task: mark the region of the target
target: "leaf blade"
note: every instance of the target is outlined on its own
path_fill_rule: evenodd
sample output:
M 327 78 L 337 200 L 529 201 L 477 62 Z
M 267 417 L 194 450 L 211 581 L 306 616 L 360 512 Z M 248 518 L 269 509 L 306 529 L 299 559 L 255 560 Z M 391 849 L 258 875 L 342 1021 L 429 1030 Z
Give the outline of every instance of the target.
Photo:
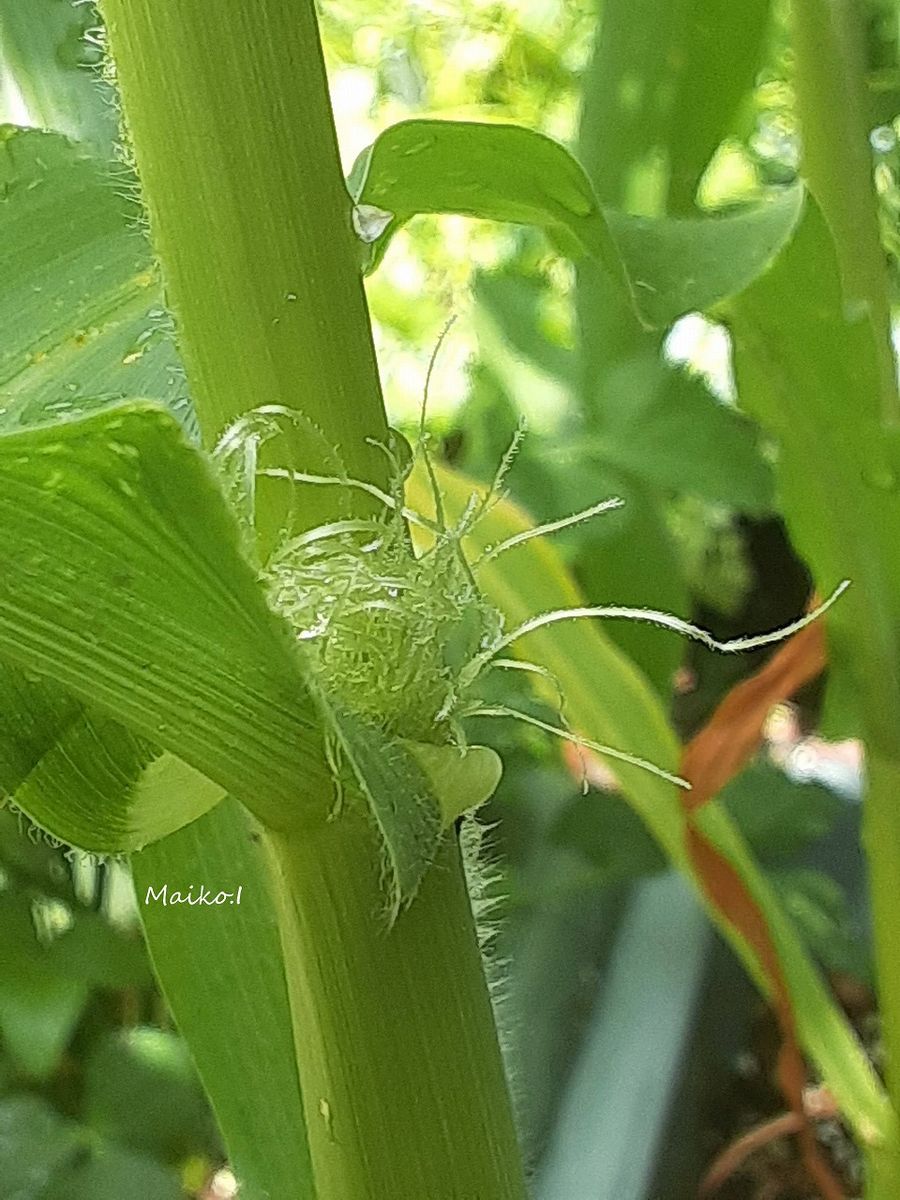
M 347 183 L 354 202 L 386 211 L 392 219 L 372 240 L 372 267 L 376 266 L 392 234 L 416 213 L 455 213 L 487 219 L 538 225 L 554 234 L 569 257 L 590 256 L 600 263 L 634 305 L 642 321 L 650 328 L 664 328 L 686 312 L 705 311 L 742 290 L 768 267 L 790 236 L 801 214 L 804 193 L 801 184 L 785 188 L 734 214 L 693 218 L 640 218 L 600 206 L 586 173 L 563 147 L 540 134 L 518 126 L 456 121 L 411 120 L 389 127 L 357 158 Z
M 305 1129 L 305 1120 L 296 1065 L 290 1012 L 277 924 L 269 893 L 265 866 L 252 822 L 235 801 L 229 799 L 198 821 L 131 857 L 142 920 L 154 966 L 170 1006 L 189 1045 L 216 1113 L 246 1200 L 267 1200 L 274 1196 L 315 1200 Z M 158 890 L 164 882 L 184 892 L 202 880 L 217 891 L 242 889 L 240 904 L 196 910 L 190 907 L 140 903 L 151 886 Z
M 696 822 L 711 847 L 736 872 L 768 924 L 794 1002 L 800 1038 L 819 1065 L 847 1117 L 863 1137 L 883 1137 L 888 1144 L 895 1136 L 895 1122 L 883 1091 L 848 1024 L 834 1006 L 797 935 L 725 811 L 715 804 L 702 807 Z M 611 747 L 635 754 L 671 772 L 678 768 L 679 749 L 659 703 L 641 676 L 593 623 L 560 622 L 536 630 L 516 644 L 515 651 L 548 669 L 563 688 L 567 718 L 576 730 Z M 478 580 L 513 629 L 537 612 L 576 607 L 582 599 L 564 564 L 545 538 L 535 538 L 488 562 Z M 687 819 L 672 785 L 637 768 L 616 761 L 615 772 L 623 792 L 674 865 L 684 872 L 699 890 L 710 915 L 721 928 L 756 982 L 766 989 L 765 968 L 750 945 L 710 900 L 690 860 Z M 528 515 L 507 500 L 500 500 L 477 527 L 468 544 L 472 556 L 529 527 Z M 477 485 L 447 469 L 441 470 L 439 479 L 449 514 L 462 511 Z M 433 503 L 426 479 L 413 474 L 407 488 L 411 504 L 428 514 Z
M 318 714 L 307 690 L 285 626 L 272 613 L 252 570 L 242 559 L 237 525 L 202 454 L 186 443 L 175 419 L 155 405 L 138 403 L 104 410 L 81 419 L 0 436 L 0 523 L 7 533 L 0 547 L 0 648 L 7 658 L 44 674 L 197 768 L 223 788 L 243 795 L 276 823 L 295 811 L 299 784 L 306 785 L 306 812 L 314 811 L 330 785 L 322 754 Z

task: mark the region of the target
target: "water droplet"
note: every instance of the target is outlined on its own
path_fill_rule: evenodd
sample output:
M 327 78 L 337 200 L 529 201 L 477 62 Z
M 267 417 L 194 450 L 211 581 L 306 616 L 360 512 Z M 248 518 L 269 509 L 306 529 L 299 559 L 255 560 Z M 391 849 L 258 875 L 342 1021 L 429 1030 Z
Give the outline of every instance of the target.
M 895 132 L 890 125 L 882 125 L 873 129 L 868 137 L 873 150 L 877 153 L 885 154 L 889 153 L 896 147 L 897 139 Z
M 394 219 L 394 214 L 377 206 L 368 204 L 354 205 L 352 212 L 352 222 L 354 230 L 360 240 L 367 244 L 374 243 L 383 234 Z

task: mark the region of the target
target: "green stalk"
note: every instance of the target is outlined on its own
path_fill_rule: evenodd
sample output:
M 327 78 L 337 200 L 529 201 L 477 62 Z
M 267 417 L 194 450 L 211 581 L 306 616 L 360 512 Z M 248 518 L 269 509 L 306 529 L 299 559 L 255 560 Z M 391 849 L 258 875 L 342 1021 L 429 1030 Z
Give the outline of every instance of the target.
M 239 415 L 260 405 L 286 405 L 315 419 L 329 445 L 340 446 L 349 472 L 372 472 L 380 457 L 363 439 L 386 437 L 386 424 L 352 232 L 349 199 L 343 185 L 313 5 L 301 0 L 223 0 L 212 7 L 201 0 L 106 0 L 102 6 L 154 241 L 164 272 L 168 297 L 180 327 L 180 345 L 202 431 L 209 444 Z
M 307 469 L 333 471 L 332 447 L 350 474 L 384 483 L 385 459 L 365 439 L 385 440 L 387 431 L 347 195 L 344 189 L 312 0 L 224 0 L 211 8 L 208 0 L 104 0 L 103 6 L 129 133 L 192 393 L 207 446 L 242 413 L 265 404 L 296 409 L 322 436 L 300 432 L 291 451 Z M 348 807 L 341 818 L 291 838 L 269 835 L 269 848 L 318 1200 L 522 1200 L 525 1184 L 458 852 L 451 838 L 413 907 L 388 932 L 380 880 L 380 850 L 374 830 Z M 261 527 L 270 535 L 284 520 L 284 496 L 265 491 L 256 500 Z M 322 489 L 304 504 L 303 522 L 337 516 L 335 489 Z
M 866 95 L 863 36 L 860 5 L 854 0 L 793 0 L 792 20 L 797 106 L 801 124 L 803 176 L 832 230 L 849 311 L 867 312 L 876 336 L 879 372 L 881 418 L 886 426 L 900 426 L 900 408 L 890 330 L 890 314 L 886 258 L 881 244 L 865 113 Z
M 498 1200 L 525 1196 L 521 1166 L 510 1148 L 516 1144 L 496 1040 L 479 1035 L 492 1021 L 486 990 L 470 983 L 481 972 L 471 917 L 463 918 L 468 902 L 455 838 L 448 838 L 417 899 L 389 933 L 384 916 L 385 901 L 368 828 L 351 817 L 320 829 L 315 836 L 293 839 L 272 834 L 269 846 L 275 865 L 289 977 L 295 981 L 292 1003 L 297 1043 L 303 1045 L 303 1086 L 319 1199 L 365 1197 L 375 1200 Z
M 853 0 L 795 0 L 792 11 L 797 100 L 803 139 L 803 174 L 827 221 L 835 243 L 848 313 L 867 318 L 872 329 L 878 366 L 878 408 L 882 430 L 895 431 L 900 421 L 895 362 L 890 340 L 890 313 L 885 256 L 881 247 L 865 116 L 865 85 L 860 10 Z M 882 1031 L 887 1054 L 887 1087 L 895 1111 L 900 1113 L 900 831 L 900 690 L 893 667 L 900 652 L 896 632 L 897 604 L 890 566 L 892 550 L 889 532 L 880 526 L 883 515 L 876 503 L 870 511 L 851 511 L 840 516 L 840 504 L 827 519 L 847 527 L 838 539 L 852 570 L 856 591 L 853 652 L 867 751 L 867 777 L 864 836 L 869 864 Z M 900 1165 L 896 1146 L 869 1153 L 868 1196 L 900 1196 Z M 865 461 L 849 447 L 846 462 Z

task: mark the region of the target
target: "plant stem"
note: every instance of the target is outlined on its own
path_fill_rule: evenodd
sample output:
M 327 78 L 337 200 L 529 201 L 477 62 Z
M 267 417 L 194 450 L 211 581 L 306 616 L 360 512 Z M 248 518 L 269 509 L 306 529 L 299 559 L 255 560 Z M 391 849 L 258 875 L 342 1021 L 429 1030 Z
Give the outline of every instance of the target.
M 386 425 L 350 216 L 351 206 L 342 178 L 313 4 L 307 0 L 223 0 L 212 9 L 204 0 L 105 0 L 102 6 L 155 247 L 163 265 L 168 298 L 178 323 L 179 341 L 204 439 L 210 445 L 237 416 L 260 405 L 282 405 L 301 411 L 316 422 L 329 445 L 339 446 L 348 471 L 366 477 L 384 475 L 383 458 L 364 438 L 385 439 Z
M 874 1200 L 891 1200 L 900 1194 L 900 1157 L 896 1145 L 867 1148 L 863 1147 L 863 1153 L 865 1164 L 865 1196 Z
M 851 0 L 793 0 L 792 13 L 797 99 L 802 126 L 804 176 L 828 223 L 837 254 L 848 321 L 867 320 L 871 328 L 877 370 L 879 426 L 864 424 L 866 397 L 860 407 L 860 447 L 841 446 L 840 457 L 847 466 L 866 462 L 866 436 L 876 441 L 885 430 L 895 434 L 900 418 L 891 330 L 885 255 L 881 248 L 864 109 L 865 87 L 860 10 Z M 898 656 L 896 578 L 892 535 L 883 523 L 892 509 L 865 496 L 863 504 L 852 505 L 845 519 L 837 510 L 822 521 L 832 526 L 852 572 L 857 593 L 852 650 L 867 752 L 867 777 L 864 838 L 869 862 L 882 1034 L 886 1049 L 888 1090 L 895 1113 L 900 1113 L 900 910 L 897 887 L 900 858 L 900 690 L 894 668 Z M 897 1196 L 900 1172 L 896 1145 L 871 1154 L 867 1197 Z
M 792 34 L 796 60 L 795 81 L 802 140 L 803 176 L 829 224 L 837 250 L 848 309 L 868 313 L 876 336 L 882 422 L 887 426 L 900 426 L 900 406 L 892 348 L 886 258 L 881 246 L 867 125 L 865 119 L 866 89 L 861 11 L 856 0 L 794 0 L 792 7 Z
M 379 867 L 368 828 L 352 816 L 321 828 L 313 838 L 269 835 L 283 929 L 291 931 L 284 944 L 297 1041 L 305 1043 L 300 1075 L 320 1197 L 408 1200 L 513 1200 L 525 1196 L 508 1104 L 500 1058 L 495 1039 L 484 1036 L 492 1020 L 486 992 L 468 982 L 480 969 L 471 920 L 459 919 L 468 904 L 455 838 L 448 838 L 418 897 L 389 932 Z
M 384 483 L 386 460 L 365 438 L 384 441 L 387 431 L 347 196 L 343 184 L 312 0 L 222 0 L 212 13 L 208 0 L 103 0 L 125 115 L 203 438 L 209 446 L 236 417 L 263 404 L 294 409 L 322 433 L 296 439 L 306 469 L 334 472 L 328 449 L 335 448 L 349 474 Z M 318 1200 L 522 1200 L 522 1169 L 458 851 L 451 838 L 414 904 L 389 932 L 384 917 L 380 849 L 373 827 L 348 804 L 341 817 L 293 839 L 268 835 Z M 284 523 L 284 497 L 270 490 L 256 497 L 265 533 Z M 321 488 L 303 510 L 305 524 L 337 516 L 335 489 Z

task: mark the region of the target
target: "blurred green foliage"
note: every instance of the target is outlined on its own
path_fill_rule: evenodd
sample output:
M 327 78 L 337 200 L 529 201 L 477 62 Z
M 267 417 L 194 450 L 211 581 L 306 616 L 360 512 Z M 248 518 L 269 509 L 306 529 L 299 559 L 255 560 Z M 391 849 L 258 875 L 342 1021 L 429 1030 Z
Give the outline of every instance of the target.
M 613 493 L 626 499 L 626 508 L 560 536 L 559 543 L 589 601 L 650 605 L 698 619 L 720 636 L 757 632 L 794 617 L 805 601 L 809 574 L 785 534 L 775 473 L 779 449 L 737 406 L 728 340 L 712 318 L 693 315 L 647 332 L 591 263 L 573 267 L 541 232 L 450 216 L 415 216 L 395 237 L 367 286 L 392 421 L 415 439 L 427 364 L 448 316 L 458 318 L 437 359 L 427 414 L 445 459 L 480 481 L 489 481 L 522 420 L 529 430 L 508 481 L 511 494 L 539 520 L 556 520 Z M 593 5 L 546 0 L 405 3 L 349 0 L 324 4 L 321 16 L 345 167 L 389 124 L 415 116 L 518 122 L 574 146 L 601 200 L 640 218 L 741 211 L 767 188 L 794 182 L 798 163 L 797 125 L 783 5 L 605 0 L 599 21 Z M 223 1154 L 184 1045 L 171 1028 L 129 913 L 106 901 L 117 867 L 80 867 L 29 835 L 9 811 L 0 817 L 0 1200 L 166 1199 L 197 1190 Z M 528 1031 L 563 1052 L 543 1082 L 549 1098 L 529 1097 L 527 1134 L 540 1145 L 576 1048 L 584 976 L 605 962 L 624 888 L 665 867 L 659 849 L 615 792 L 586 794 L 539 733 L 490 728 L 507 766 L 489 810 L 509 925 L 500 942 L 523 1008 L 553 990 L 558 1006 L 545 1009 L 546 1028 Z M 860 888 L 858 874 L 808 865 L 807 852 L 840 828 L 844 802 L 822 788 L 793 782 L 769 763 L 756 762 L 719 797 L 764 864 L 815 956 L 826 967 L 869 980 L 873 972 L 863 927 L 846 896 Z M 96 19 L 88 8 L 40 0 L 55 15 L 50 43 L 17 20 L 17 0 L 0 0 L 0 51 L 45 87 L 3 96 L 2 120 L 20 119 L 23 105 L 52 127 L 68 128 L 56 115 L 82 103 L 93 51 L 80 40 Z M 873 170 L 895 299 L 900 258 L 900 77 L 895 6 L 868 0 L 867 42 Z M 720 660 L 642 627 L 617 627 L 612 633 L 664 698 L 685 735 L 698 728 L 734 681 L 763 660 Z M 533 698 L 520 679 L 504 678 L 491 698 L 554 721 L 558 713 Z M 564 962 L 533 950 L 561 937 L 592 912 L 591 936 L 570 938 Z M 96 145 L 112 141 L 109 119 L 95 124 Z M 814 725 L 820 697 L 809 693 L 803 716 Z M 835 709 L 834 729 L 851 733 L 850 718 Z M 782 318 L 774 299 L 763 297 L 774 323 Z M 548 934 L 547 909 L 562 917 Z M 690 683 L 675 694 L 679 668 Z
M 99 865 L 83 856 L 65 853 L 37 835 L 13 811 L 0 811 L 0 1194 L 7 1200 L 120 1200 L 124 1194 L 143 1200 L 179 1200 L 187 1187 L 198 1188 L 223 1161 L 220 1138 L 185 1044 L 171 1027 L 154 982 L 137 921 L 127 870 L 123 864 Z

